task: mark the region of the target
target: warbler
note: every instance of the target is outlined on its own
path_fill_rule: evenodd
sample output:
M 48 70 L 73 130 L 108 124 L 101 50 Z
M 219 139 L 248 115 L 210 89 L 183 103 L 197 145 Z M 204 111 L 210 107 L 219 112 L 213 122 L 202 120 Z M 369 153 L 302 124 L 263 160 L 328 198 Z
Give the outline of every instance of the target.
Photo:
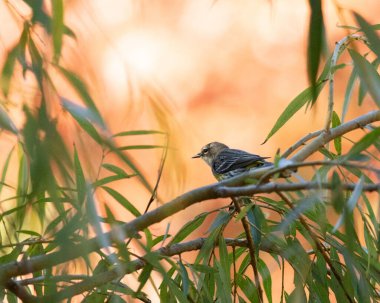
M 199 153 L 193 156 L 192 158 L 202 158 L 211 168 L 213 174 L 219 182 L 220 181 L 243 173 L 256 168 L 261 167 L 273 166 L 273 163 L 266 161 L 269 157 L 264 157 L 241 150 L 237 149 L 232 149 L 223 143 L 213 142 L 204 146 Z

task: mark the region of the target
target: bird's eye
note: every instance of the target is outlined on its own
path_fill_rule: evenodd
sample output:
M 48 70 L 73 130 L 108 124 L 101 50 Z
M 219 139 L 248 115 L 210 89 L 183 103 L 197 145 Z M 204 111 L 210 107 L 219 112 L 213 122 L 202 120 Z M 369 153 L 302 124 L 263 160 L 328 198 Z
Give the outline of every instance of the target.
M 202 153 L 204 154 L 208 153 L 209 149 L 210 148 L 203 148 Z

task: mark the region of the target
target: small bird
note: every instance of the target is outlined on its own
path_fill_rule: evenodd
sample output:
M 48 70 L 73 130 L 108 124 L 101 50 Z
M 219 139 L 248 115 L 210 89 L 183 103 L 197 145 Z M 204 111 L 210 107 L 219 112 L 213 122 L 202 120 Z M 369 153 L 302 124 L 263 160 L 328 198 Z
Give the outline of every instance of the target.
M 213 174 L 216 178 L 219 181 L 241 174 L 255 168 L 273 166 L 273 163 L 266 161 L 269 157 L 262 157 L 258 155 L 252 154 L 242 150 L 234 149 L 229 148 L 227 145 L 217 142 L 213 142 L 204 146 L 199 153 L 193 156 L 192 158 L 202 158 L 211 168 Z

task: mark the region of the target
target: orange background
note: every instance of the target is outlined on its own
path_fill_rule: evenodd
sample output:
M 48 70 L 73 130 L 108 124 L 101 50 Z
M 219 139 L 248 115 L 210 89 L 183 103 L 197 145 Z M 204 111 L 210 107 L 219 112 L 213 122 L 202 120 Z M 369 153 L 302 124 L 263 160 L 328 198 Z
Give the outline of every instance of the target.
M 309 15 L 308 1 L 291 0 L 285 1 L 258 1 L 249 0 L 227 1 L 184 0 L 138 1 L 113 0 L 109 1 L 65 1 L 65 23 L 76 33 L 77 39 L 66 37 L 60 63 L 84 78 L 112 133 L 137 129 L 158 129 L 170 132 L 170 147 L 168 159 L 159 189 L 159 195 L 163 203 L 188 190 L 214 182 L 210 169 L 200 160 L 190 159 L 204 145 L 212 141 L 219 141 L 233 147 L 272 157 L 279 148 L 283 151 L 302 136 L 322 127 L 327 99 L 326 90 L 321 96 L 314 111 L 306 113 L 302 110 L 278 133 L 264 145 L 260 145 L 287 104 L 307 86 L 306 55 Z M 376 23 L 380 12 L 378 0 L 338 2 L 344 9 L 338 14 L 337 1 L 324 1 L 324 15 L 329 53 L 333 50 L 334 44 L 347 34 L 346 30 L 336 27 L 345 23 L 355 25 L 348 10 L 351 9 L 361 14 L 371 23 Z M 12 5 L 0 2 L 0 67 L 4 61 L 6 53 L 18 40 L 24 18 L 30 16 L 30 9 L 19 1 L 9 1 Z M 67 123 L 69 116 L 60 109 L 56 98 L 54 115 L 58 117 L 59 126 L 69 145 L 74 141 L 81 147 L 83 160 L 87 165 L 87 179 L 95 179 L 102 152 L 76 125 Z M 29 78 L 16 77 L 12 83 L 10 113 L 20 127 L 24 119 L 18 114 L 22 102 L 32 103 L 37 86 Z M 170 232 L 175 233 L 184 223 L 203 211 L 227 205 L 229 201 L 212 201 L 191 207 L 152 229 L 157 235 L 165 232 L 166 226 L 170 222 Z M 143 212 L 150 195 L 135 180 L 115 182 L 115 187 Z M 153 185 L 156 179 L 161 150 L 130 152 Z M 347 68 L 336 73 L 336 111 L 341 114 L 341 105 L 349 69 Z M 161 136 L 143 136 L 138 138 L 125 138 L 120 140 L 120 145 L 145 144 L 164 144 Z M 50 72 L 56 81 L 59 93 L 70 100 L 78 101 L 78 97 L 51 68 Z M 353 117 L 370 110 L 375 105 L 369 100 L 360 108 L 353 106 L 348 116 Z M 119 220 L 127 221 L 131 217 L 116 205 L 111 204 Z M 14 142 L 5 134 L 0 143 L 3 150 L 10 148 Z M 99 203 L 110 203 L 108 195 L 98 194 Z M 243 232 L 239 224 L 229 231 L 232 236 Z M 35 34 L 49 43 L 49 37 L 37 28 Z M 274 282 L 274 294 L 280 283 Z M 51 49 L 46 46 L 45 52 L 48 56 Z M 343 57 L 342 61 L 348 62 L 349 58 Z M 276 264 L 269 269 L 277 269 Z

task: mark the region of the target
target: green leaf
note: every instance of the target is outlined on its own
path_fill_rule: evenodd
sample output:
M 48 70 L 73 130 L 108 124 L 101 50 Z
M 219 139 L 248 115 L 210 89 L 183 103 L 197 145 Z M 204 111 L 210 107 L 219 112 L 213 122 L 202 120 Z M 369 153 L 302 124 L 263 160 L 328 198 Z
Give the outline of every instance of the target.
M 117 148 L 120 150 L 133 150 L 148 149 L 165 148 L 166 148 L 166 146 L 158 145 L 134 145 L 130 146 L 124 146 Z
M 264 261 L 260 258 L 258 258 L 257 267 L 258 265 L 258 270 L 262 278 L 265 292 L 269 303 L 273 302 L 272 301 L 272 283 L 271 274 L 267 266 Z
M 241 209 L 241 210 L 237 215 L 235 218 L 235 220 L 236 222 L 241 220 L 254 205 L 253 203 L 249 203 L 251 204 L 244 205 Z
M 349 105 L 350 104 L 354 86 L 356 80 L 358 75 L 355 68 L 353 68 L 349 79 L 347 83 L 344 100 L 341 118 L 342 122 L 346 119 L 345 118 Z
M 354 62 L 355 68 L 356 68 L 362 83 L 366 86 L 366 88 L 372 97 L 375 103 L 380 107 L 380 77 L 377 71 L 371 63 L 367 61 L 368 60 L 352 49 L 349 49 L 349 52 Z
M 217 229 L 221 228 L 230 221 L 231 217 L 231 214 L 225 211 L 220 211 L 215 219 L 209 228 L 206 233 L 210 233 Z
M 357 22 L 365 34 L 369 42 L 369 46 L 373 52 L 377 55 L 378 58 L 380 58 L 380 40 L 375 31 L 373 27 L 359 14 L 355 12 L 354 11 L 354 15 L 355 17 Z
M 98 143 L 102 144 L 103 140 L 96 129 L 93 125 L 92 122 L 96 121 L 100 121 L 97 116 L 93 112 L 93 111 L 88 108 L 83 107 L 73 103 L 66 99 L 62 98 L 62 105 L 71 115 L 78 123 L 88 134 L 92 138 Z
M 53 0 L 51 1 L 52 5 L 52 28 L 54 52 L 54 60 L 53 58 L 54 63 L 58 63 L 61 53 L 62 45 L 62 41 L 64 30 L 64 10 L 63 1 L 61 0 Z
M 208 214 L 209 213 L 202 213 L 194 218 L 194 219 L 186 223 L 171 240 L 169 244 L 170 245 L 181 242 L 183 240 L 201 225 L 204 221 Z
M 150 278 L 153 268 L 153 266 L 152 265 L 148 263 L 143 268 L 143 269 L 138 278 L 138 280 L 140 283 L 138 288 L 136 292 L 140 292 L 145 285 L 149 278 Z
M 216 292 L 216 296 L 220 301 L 222 303 L 232 303 L 231 296 L 231 285 L 229 275 L 229 269 L 227 273 L 221 264 L 218 260 L 214 259 L 214 266 L 218 271 L 218 275 L 216 275 L 215 280 L 217 285 Z
M 185 267 L 181 261 L 180 259 L 178 262 L 179 267 L 179 271 L 181 275 L 182 279 L 182 290 L 186 296 L 189 294 L 189 290 L 190 280 L 187 271 Z
M 295 222 L 303 213 L 312 208 L 317 201 L 318 201 L 318 197 L 314 195 L 311 195 L 301 200 L 297 205 L 283 220 L 279 225 L 278 228 L 279 230 L 286 231 L 291 225 L 295 223 Z
M 14 70 L 16 60 L 19 54 L 20 50 L 20 49 L 19 45 L 17 45 L 9 52 L 8 53 L 1 73 L 1 77 L 0 86 L 5 97 L 7 97 L 9 92 L 10 85 Z
M 86 183 L 83 171 L 78 155 L 76 147 L 74 145 L 74 165 L 76 182 L 77 192 L 77 196 L 79 204 L 79 205 L 83 205 L 86 193 Z
M 128 131 L 120 132 L 114 135 L 113 136 L 113 137 L 124 136 L 144 135 L 151 134 L 168 134 L 165 132 L 154 130 L 134 130 L 132 131 Z
M 107 163 L 105 163 L 101 165 L 103 167 L 109 171 L 115 173 L 117 175 L 122 176 L 126 178 L 130 177 L 123 169 L 115 165 Z
M 15 149 L 15 147 L 13 147 L 10 151 L 4 163 L 4 165 L 1 171 L 0 188 L 0 196 L 2 191 L 4 185 L 7 186 L 5 182 L 5 180 L 9 166 L 11 158 Z
M 271 130 L 267 136 L 263 144 L 271 137 L 291 118 L 306 104 L 313 99 L 313 89 L 310 87 L 301 92 L 295 99 L 294 98 L 291 102 L 280 116 Z M 315 98 L 316 98 L 326 83 L 324 79 L 316 84 L 316 89 Z
M 366 150 L 373 144 L 380 141 L 380 127 L 379 127 L 368 133 L 356 143 L 355 144 L 350 150 L 346 156 L 347 159 L 351 159 L 359 155 L 361 152 Z
M 345 219 L 346 216 L 351 213 L 356 205 L 357 204 L 362 192 L 363 188 L 364 179 L 365 178 L 361 177 L 355 187 L 349 199 L 343 212 L 339 218 L 332 231 L 332 233 L 335 233 L 340 227 L 343 223 Z
M 41 235 L 37 232 L 30 230 L 18 230 L 15 232 L 29 235 L 33 237 L 41 237 Z
M 318 95 L 317 90 L 317 75 L 322 51 L 323 37 L 323 17 L 321 0 L 309 0 L 309 4 L 311 11 L 310 21 L 309 25 L 307 61 L 307 65 L 308 73 L 311 89 L 313 102 L 314 103 Z
M 247 218 L 250 224 L 250 228 L 253 240 L 255 247 L 259 247 L 259 246 L 261 242 L 262 234 L 261 236 L 262 230 L 262 225 L 265 219 L 260 209 L 257 205 L 254 205 L 256 206 L 249 210 L 247 214 Z M 258 254 L 258 250 L 256 250 L 257 252 Z
M 344 201 L 345 203 L 344 195 L 341 184 L 340 178 L 337 172 L 335 171 L 334 170 L 331 181 L 332 188 L 335 189 L 331 191 L 331 196 L 332 204 L 334 208 L 337 213 L 341 213 L 343 211 L 344 207 Z
M 115 190 L 109 187 L 103 186 L 101 187 L 109 194 L 118 202 L 127 210 L 132 213 L 135 217 L 137 217 L 141 216 L 141 214 L 134 205 L 125 198 L 125 197 Z
M 4 129 L 13 133 L 17 135 L 19 132 L 17 128 L 14 124 L 12 120 L 10 118 L 8 114 L 2 106 L 0 104 L 0 128 Z
M 105 125 L 97 108 L 94 102 L 89 93 L 89 91 L 87 87 L 83 81 L 74 73 L 58 65 L 55 65 L 58 69 L 64 76 L 76 91 L 84 102 L 89 110 L 90 110 L 93 116 L 98 123 L 105 129 Z
M 123 180 L 134 176 L 136 175 L 121 176 L 123 175 L 114 175 L 106 177 L 105 177 L 101 179 L 97 180 L 93 183 L 93 186 L 94 188 L 102 186 L 106 184 L 112 183 L 116 181 Z
M 340 136 L 334 139 L 334 143 L 335 149 L 338 155 L 341 155 L 342 149 L 341 138 Z M 339 117 L 335 111 L 333 111 L 332 118 L 332 127 L 334 128 L 340 125 L 341 123 Z

